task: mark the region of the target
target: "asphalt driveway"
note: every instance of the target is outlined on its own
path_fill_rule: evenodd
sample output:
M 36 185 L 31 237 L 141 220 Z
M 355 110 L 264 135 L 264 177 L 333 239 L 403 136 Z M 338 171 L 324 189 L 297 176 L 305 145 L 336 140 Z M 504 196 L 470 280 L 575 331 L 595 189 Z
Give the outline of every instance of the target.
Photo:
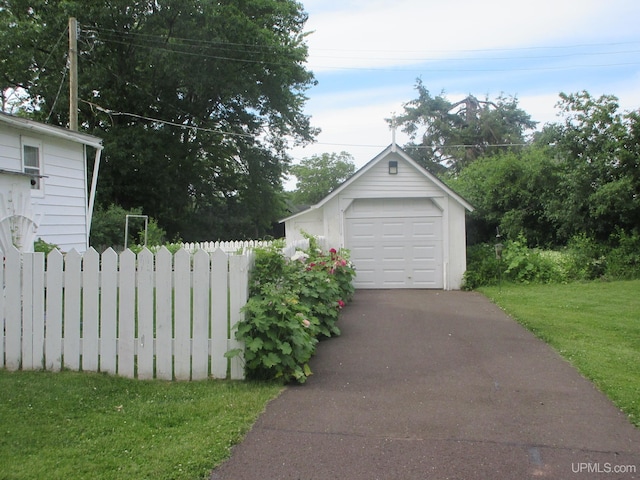
M 213 472 L 211 480 L 414 479 L 640 479 L 640 433 L 611 402 L 547 345 L 540 341 L 478 293 L 413 290 L 360 290 L 342 313 L 339 325 L 343 334 L 339 337 L 321 342 L 311 365 L 314 373 L 305 386 L 291 386 L 272 402 L 243 442 L 234 449 L 231 459 Z

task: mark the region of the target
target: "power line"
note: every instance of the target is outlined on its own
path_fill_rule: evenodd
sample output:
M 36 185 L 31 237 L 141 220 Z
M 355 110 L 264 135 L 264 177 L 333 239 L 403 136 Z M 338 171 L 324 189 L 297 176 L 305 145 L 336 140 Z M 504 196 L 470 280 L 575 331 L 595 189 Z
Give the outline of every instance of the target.
M 250 138 L 256 138 L 256 135 L 251 134 L 231 132 L 208 128 L 182 124 L 170 121 L 150 117 L 128 112 L 121 112 L 105 108 L 95 103 L 80 99 L 80 101 L 89 105 L 97 110 L 112 116 L 126 116 L 166 125 L 192 130 L 213 133 L 230 136 L 234 136 Z
M 260 59 L 214 54 L 190 49 L 194 47 L 209 47 L 224 51 L 246 55 L 262 55 L 270 53 L 284 53 L 273 46 L 190 39 L 175 37 L 166 37 L 157 35 L 128 32 L 123 36 L 137 37 L 160 43 L 136 43 L 136 47 L 209 59 L 268 65 L 286 65 L 282 62 Z M 563 59 L 590 56 L 612 56 L 626 54 L 639 54 L 640 50 L 617 50 L 601 52 L 572 52 L 561 54 L 514 57 L 485 57 L 477 58 L 467 57 L 443 58 L 438 56 L 419 58 L 404 58 L 397 56 L 392 58 L 360 56 L 349 57 L 343 56 L 328 56 L 309 54 L 306 60 L 307 64 L 315 59 L 323 59 L 339 61 L 359 61 L 372 62 L 388 60 L 413 63 L 465 61 L 515 61 Z M 468 73 L 472 72 L 537 71 L 554 71 L 593 68 L 606 68 L 639 65 L 639 61 L 591 64 L 525 67 L 463 68 L 450 67 L 428 68 L 434 72 L 459 72 Z M 536 50 L 605 47 L 627 45 L 638 45 L 640 42 L 618 42 L 614 43 L 590 44 L 563 46 L 481 49 L 453 50 L 432 50 L 427 52 L 432 54 L 443 53 L 524 52 Z M 316 65 L 315 69 L 367 71 L 414 71 L 422 67 L 416 65 L 412 67 L 392 66 L 364 66 Z M 110 29 L 94 29 L 85 30 L 90 32 L 107 32 L 106 36 L 98 37 L 97 40 L 113 44 L 132 45 L 124 39 L 122 34 Z M 369 52 L 397 54 L 408 52 L 376 50 L 339 50 L 343 52 Z M 329 49 L 318 49 L 322 51 L 340 51 Z M 167 43 L 168 40 L 176 41 L 181 43 Z M 416 53 L 426 53 L 422 51 L 408 51 Z
M 555 45 L 541 46 L 498 48 L 470 49 L 458 49 L 454 50 L 450 49 L 434 50 L 411 50 L 403 49 L 402 51 L 394 50 L 372 49 L 346 49 L 348 48 L 332 49 L 327 48 L 314 50 L 318 51 L 355 52 L 368 52 L 396 54 L 401 53 L 425 53 L 436 54 L 461 53 L 503 52 L 513 52 L 537 50 L 550 50 L 584 48 L 605 47 L 629 45 L 640 45 L 640 41 L 636 40 L 637 41 L 595 43 L 585 44 L 563 45 Z

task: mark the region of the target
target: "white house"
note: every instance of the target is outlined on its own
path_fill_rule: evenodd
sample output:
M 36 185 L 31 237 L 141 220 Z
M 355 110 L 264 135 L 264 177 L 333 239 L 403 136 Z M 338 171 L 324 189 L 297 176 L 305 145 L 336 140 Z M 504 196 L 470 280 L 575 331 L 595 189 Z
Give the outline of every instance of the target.
M 12 244 L 25 251 L 33 250 L 33 240 L 40 239 L 58 245 L 62 251 L 76 250 L 81 253 L 88 249 L 91 219 L 95 197 L 98 170 L 102 147 L 101 139 L 88 135 L 6 114 L 0 112 L 0 249 Z M 88 179 L 87 158 L 87 147 L 92 147 L 94 152 L 92 178 Z
M 325 237 L 328 244 L 349 249 L 356 271 L 355 288 L 404 288 L 459 289 L 466 267 L 465 213 L 474 209 L 470 204 L 416 162 L 405 152 L 393 143 L 317 204 L 306 210 L 284 219 L 287 241 L 302 238 L 302 232 Z

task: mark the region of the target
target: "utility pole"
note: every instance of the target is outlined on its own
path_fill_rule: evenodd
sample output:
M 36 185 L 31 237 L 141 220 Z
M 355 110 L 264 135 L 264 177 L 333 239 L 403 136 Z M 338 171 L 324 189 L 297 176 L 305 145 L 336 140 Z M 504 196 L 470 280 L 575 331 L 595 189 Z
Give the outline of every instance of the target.
M 77 62 L 78 58 L 77 41 L 77 20 L 73 17 L 69 17 L 69 50 L 68 54 L 69 60 L 69 70 L 70 78 L 69 85 L 70 89 L 69 112 L 69 129 L 73 131 L 78 131 L 78 66 Z

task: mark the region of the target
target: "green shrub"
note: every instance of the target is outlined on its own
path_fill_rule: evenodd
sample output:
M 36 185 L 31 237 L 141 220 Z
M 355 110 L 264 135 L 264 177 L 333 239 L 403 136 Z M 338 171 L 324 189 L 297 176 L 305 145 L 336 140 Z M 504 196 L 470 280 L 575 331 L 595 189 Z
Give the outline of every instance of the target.
M 544 283 L 561 282 L 566 280 L 561 270 L 549 256 L 541 255 L 540 250 L 528 248 L 526 239 L 521 233 L 516 240 L 506 242 L 503 257 L 506 266 L 504 273 L 506 279 L 519 283 Z
M 640 236 L 636 233 L 630 235 L 621 230 L 611 237 L 617 245 L 609 251 L 606 257 L 606 274 L 607 278 L 616 279 L 629 279 L 640 278 Z
M 592 238 L 583 233 L 571 237 L 566 250 L 571 260 L 571 262 L 568 273 L 569 278 L 576 280 L 591 280 L 602 277 L 606 270 L 606 264 L 605 247 L 597 242 Z
M 244 308 L 245 319 L 237 325 L 236 338 L 245 344 L 244 358 L 247 378 L 268 379 L 281 378 L 286 382 L 295 381 L 303 384 L 311 373 L 308 363 L 315 350 L 319 337 L 330 337 L 340 333 L 337 323 L 339 312 L 353 294 L 352 280 L 355 273 L 347 257 L 347 252 L 332 250 L 327 254 L 321 251 L 314 240 L 310 240 L 310 247 L 305 251 L 299 251 L 290 259 L 285 258 L 279 245 L 255 250 L 255 265 L 251 275 L 249 300 Z
M 640 236 L 636 233 L 630 234 L 620 231 L 611 236 L 610 242 L 613 246 L 602 244 L 584 234 L 573 236 L 567 247 L 560 251 L 546 250 L 528 248 L 526 240 L 521 234 L 516 240 L 505 242 L 502 262 L 495 259 L 494 246 L 490 244 L 479 244 L 467 248 L 467 270 L 464 275 L 463 288 L 469 290 L 484 286 L 496 285 L 500 278 L 510 282 L 521 283 L 561 283 L 590 280 L 601 278 L 615 280 L 640 278 Z
M 95 248 L 101 250 L 109 247 L 124 246 L 124 239 L 126 215 L 138 215 L 142 213 L 142 208 L 127 210 L 118 205 L 113 204 L 106 208 L 96 208 L 92 218 L 90 238 L 90 244 Z M 133 245 L 136 232 L 130 231 L 130 237 L 127 243 Z
M 494 244 L 482 243 L 471 246 L 467 248 L 467 269 L 464 275 L 462 288 L 465 290 L 472 290 L 482 286 L 498 284 L 500 273 L 501 263 L 496 257 Z
M 34 243 L 34 252 L 41 252 L 47 255 L 53 250 L 55 249 L 59 249 L 58 245 L 46 242 L 40 238 L 38 238 Z

